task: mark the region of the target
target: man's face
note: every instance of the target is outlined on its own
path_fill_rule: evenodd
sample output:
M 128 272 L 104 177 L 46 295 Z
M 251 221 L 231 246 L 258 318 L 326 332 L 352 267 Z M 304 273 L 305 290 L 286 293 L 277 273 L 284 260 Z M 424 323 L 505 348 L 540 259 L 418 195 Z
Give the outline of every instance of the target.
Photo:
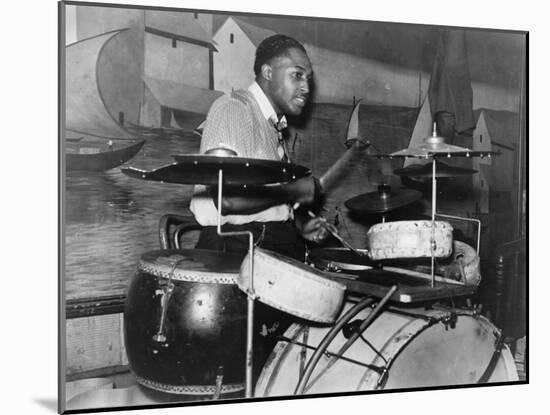
M 310 86 L 312 79 L 312 70 L 310 61 L 306 54 L 300 49 L 292 48 L 287 51 L 287 56 L 278 57 L 273 59 L 267 69 L 269 75 L 267 78 L 267 89 L 266 94 L 278 115 L 287 114 L 295 116 L 301 113 L 309 98 Z

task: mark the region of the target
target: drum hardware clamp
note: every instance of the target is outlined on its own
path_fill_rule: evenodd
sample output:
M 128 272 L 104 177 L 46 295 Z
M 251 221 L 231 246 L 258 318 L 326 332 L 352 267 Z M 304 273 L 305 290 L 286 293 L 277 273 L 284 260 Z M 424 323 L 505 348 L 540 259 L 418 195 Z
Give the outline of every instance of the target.
M 156 334 L 152 338 L 155 342 L 164 343 L 167 339 L 165 333 L 164 334 L 165 329 L 164 328 L 167 310 L 169 301 L 175 287 L 174 283 L 172 281 L 176 267 L 184 260 L 182 259 L 175 261 L 169 274 L 169 278 L 167 283 L 162 284 L 162 288 L 156 290 L 154 293 L 161 296 L 160 303 L 161 301 L 161 317 L 158 330 Z
M 306 386 L 310 387 L 331 367 L 336 363 L 337 358 L 332 358 L 326 365 L 308 385 L 307 384 L 322 354 L 336 335 L 358 312 L 374 303 L 373 298 L 367 297 L 347 312 L 341 320 L 337 322 L 333 328 L 329 331 L 321 343 L 318 349 L 309 360 L 304 375 L 296 387 L 294 394 L 297 395 L 303 394 L 307 390 Z M 343 355 L 350 346 L 356 341 L 360 334 L 366 330 L 379 315 L 383 308 L 397 290 L 397 285 L 393 285 L 361 324 L 359 328 L 346 342 L 338 351 L 336 355 Z
M 215 382 L 215 390 L 213 396 L 212 395 L 212 400 L 218 400 L 221 394 L 223 384 L 224 370 L 223 366 L 219 366 L 217 370 L 217 372 Z

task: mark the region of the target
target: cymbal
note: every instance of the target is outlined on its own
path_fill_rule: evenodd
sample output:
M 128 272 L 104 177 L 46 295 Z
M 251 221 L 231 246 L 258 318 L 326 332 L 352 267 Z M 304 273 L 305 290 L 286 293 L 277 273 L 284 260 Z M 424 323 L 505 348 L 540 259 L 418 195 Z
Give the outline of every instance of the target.
M 418 200 L 422 197 L 422 193 L 420 191 L 409 189 L 405 189 L 394 191 L 392 191 L 389 185 L 381 184 L 383 185 L 378 186 L 378 191 L 362 194 L 347 200 L 344 204 L 351 210 L 362 213 L 384 213 L 410 204 Z
M 406 167 L 394 170 L 394 174 L 401 176 L 405 176 L 415 178 L 431 178 L 433 175 L 433 167 L 431 162 L 423 165 L 419 164 L 412 164 Z M 478 170 L 466 168 L 450 166 L 442 162 L 436 161 L 436 178 L 445 178 L 470 175 L 476 173 Z
M 121 171 L 128 176 L 145 180 L 170 183 L 214 185 L 218 183 L 219 169 L 223 171 L 224 185 L 256 185 L 286 182 L 309 175 L 311 171 L 305 167 L 294 164 L 271 160 L 246 158 L 234 156 L 219 156 L 206 154 L 208 155 L 172 155 L 176 162 L 150 171 L 143 170 L 133 167 L 122 168 Z
M 385 155 L 381 154 L 370 156 L 373 157 L 384 158 L 405 157 L 430 158 L 430 157 L 439 158 L 445 157 L 449 158 L 454 157 L 490 157 L 494 155 L 500 155 L 500 152 L 490 151 L 475 151 L 468 148 L 447 144 L 444 137 L 437 136 L 435 129 L 432 135 L 423 139 L 421 144 L 415 147 L 412 147 Z

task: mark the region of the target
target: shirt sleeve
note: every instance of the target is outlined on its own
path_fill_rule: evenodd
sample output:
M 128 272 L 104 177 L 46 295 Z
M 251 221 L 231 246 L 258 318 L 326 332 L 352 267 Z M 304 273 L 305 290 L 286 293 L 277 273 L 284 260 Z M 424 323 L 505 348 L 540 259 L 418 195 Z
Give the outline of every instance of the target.
M 253 128 L 252 121 L 244 103 L 234 99 L 230 98 L 221 101 L 214 106 L 208 115 L 201 141 L 200 152 L 204 153 L 208 150 L 218 147 L 226 147 L 237 152 L 237 156 L 242 157 L 250 157 L 250 144 L 253 143 L 253 136 L 252 132 Z

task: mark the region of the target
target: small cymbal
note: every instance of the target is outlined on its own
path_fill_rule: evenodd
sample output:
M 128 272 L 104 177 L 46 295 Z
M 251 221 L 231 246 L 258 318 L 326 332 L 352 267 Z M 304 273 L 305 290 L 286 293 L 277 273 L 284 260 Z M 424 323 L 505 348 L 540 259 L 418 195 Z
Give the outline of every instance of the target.
M 362 213 L 383 213 L 391 211 L 412 203 L 418 200 L 422 197 L 422 192 L 410 189 L 405 189 L 394 191 L 392 191 L 390 185 L 383 184 L 378 187 L 378 191 L 362 194 L 347 200 L 344 204 L 351 210 Z
M 156 181 L 170 183 L 216 185 L 218 181 L 219 169 L 223 171 L 224 185 L 256 185 L 286 182 L 309 175 L 311 171 L 305 167 L 294 164 L 271 160 L 247 158 L 232 156 L 207 155 L 173 155 L 176 162 L 153 170 L 147 171 L 131 167 L 122 168 L 121 171 L 128 176 L 145 180 Z
M 453 145 L 445 143 L 445 138 L 437 135 L 435 125 L 432 135 L 423 139 L 421 143 L 415 147 L 411 147 L 388 154 L 381 154 L 370 156 L 371 157 L 386 158 L 405 157 L 428 158 L 441 158 L 445 157 L 449 158 L 454 157 L 491 157 L 494 155 L 500 155 L 500 152 L 490 151 L 475 151 L 468 148 Z
M 431 162 L 423 165 L 419 164 L 412 164 L 406 167 L 394 170 L 394 174 L 414 178 L 431 178 L 433 175 L 433 167 Z M 476 173 L 478 170 L 466 168 L 450 166 L 442 162 L 436 161 L 436 178 L 444 178 L 462 176 L 470 175 Z

